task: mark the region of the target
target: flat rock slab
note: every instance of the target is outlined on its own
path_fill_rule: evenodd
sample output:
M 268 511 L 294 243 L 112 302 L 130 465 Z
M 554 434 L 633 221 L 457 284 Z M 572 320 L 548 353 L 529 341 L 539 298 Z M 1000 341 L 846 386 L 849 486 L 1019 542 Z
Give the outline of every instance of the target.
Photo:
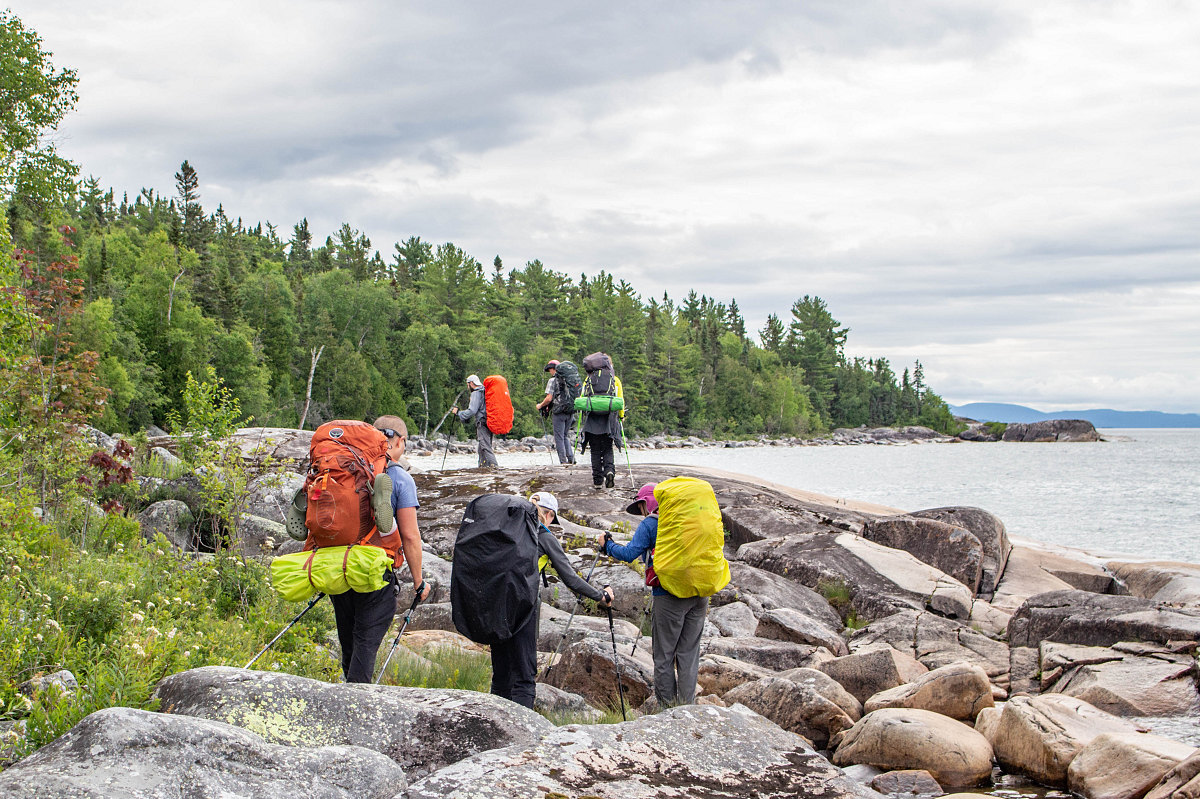
M 1194 716 L 1200 709 L 1200 694 L 1197 689 L 1195 657 L 1189 652 L 1177 653 L 1164 647 L 1142 644 L 1119 644 L 1113 647 L 1094 647 L 1043 642 L 1040 651 L 1043 691 L 1066 694 L 1083 700 L 1104 711 L 1120 716 Z M 1188 643 L 1189 650 L 1194 651 L 1195 645 Z
M 736 638 L 718 637 L 701 640 L 701 655 L 721 655 L 743 661 L 773 671 L 782 671 L 793 668 L 811 666 L 829 659 L 833 656 L 823 647 L 755 637 L 740 637 Z
M 1125 562 L 1113 561 L 1105 564 L 1106 569 L 1124 584 L 1130 594 L 1155 601 L 1182 604 L 1200 605 L 1200 565 L 1175 562 Z
M 775 609 L 788 609 L 800 611 L 815 621 L 831 629 L 840 630 L 842 626 L 842 618 L 821 594 L 794 580 L 735 560 L 730 562 L 731 582 L 727 587 L 713 597 L 710 604 L 720 606 L 730 602 L 742 600 L 759 613 Z
M 1099 595 L 1077 590 L 1065 590 L 1041 594 L 1030 598 L 1015 612 L 1007 630 L 1010 646 L 1036 646 L 1044 640 L 1098 646 L 1110 646 L 1119 642 L 1137 641 L 1164 644 L 1170 641 L 1200 641 L 1200 607 L 1174 607 L 1131 596 Z
M 850 646 L 853 651 L 872 649 L 884 644 L 911 656 L 931 670 L 953 663 L 966 662 L 978 665 L 994 680 L 1001 680 L 1010 670 L 1010 651 L 1007 645 L 956 621 L 943 618 L 935 614 L 904 610 L 874 622 L 851 637 Z
M 782 729 L 744 707 L 726 708 L 687 706 L 617 725 L 573 725 L 556 730 L 533 746 L 516 746 L 477 755 L 428 777 L 408 788 L 407 799 L 454 797 L 461 799 L 523 799 L 553 795 L 607 799 L 679 797 L 784 799 L 799 796 L 819 796 L 825 799 L 863 799 L 872 793 L 847 778 L 797 736 Z
M 161 681 L 155 693 L 164 712 L 206 718 L 248 729 L 272 743 L 303 747 L 337 744 L 353 745 L 376 751 L 399 763 L 408 775 L 418 777 L 484 750 L 537 740 L 554 726 L 537 713 L 493 695 L 464 690 L 405 688 L 379 685 L 332 684 L 290 675 L 223 667 L 205 667 L 172 675 Z
M 174 799 L 181 797 L 252 797 L 256 799 L 296 799 L 300 795 L 322 799 L 388 799 L 404 791 L 408 781 L 401 766 L 377 752 L 354 746 L 298 747 L 272 744 L 249 730 L 211 720 L 114 707 L 92 713 L 65 734 L 0 774 L 0 798 L 19 799 Z
M 785 577 L 818 591 L 834 586 L 843 586 L 849 598 L 849 605 L 859 617 L 869 621 L 885 617 L 903 608 L 922 610 L 928 609 L 945 616 L 964 620 L 970 616 L 973 594 L 969 588 L 938 569 L 922 562 L 907 552 L 887 547 L 848 533 L 803 533 L 747 544 L 738 549 L 735 559 Z

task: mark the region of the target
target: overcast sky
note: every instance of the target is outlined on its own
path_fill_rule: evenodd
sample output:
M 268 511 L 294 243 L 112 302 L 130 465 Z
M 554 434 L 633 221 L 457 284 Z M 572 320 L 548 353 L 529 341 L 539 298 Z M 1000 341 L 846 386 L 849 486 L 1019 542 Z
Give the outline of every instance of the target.
M 1200 412 L 1200 4 L 1188 2 L 1020 2 L 955 0 L 776 2 L 243 2 L 171 3 L 16 0 L 12 10 L 41 35 L 56 64 L 78 69 L 80 103 L 60 131 L 60 148 L 88 174 L 133 197 L 142 186 L 174 194 L 173 175 L 185 157 L 198 171 L 204 208 L 277 224 L 284 239 L 304 216 L 320 241 L 347 221 L 388 258 L 397 240 L 453 241 L 488 266 L 497 253 L 510 269 L 533 259 L 574 276 L 606 269 L 648 296 L 696 291 L 740 306 L 753 330 L 806 294 L 820 295 L 849 332 L 849 354 L 887 356 L 898 370 L 920 358 L 930 383 L 951 402 L 1011 401 L 1046 409 L 1116 408 Z

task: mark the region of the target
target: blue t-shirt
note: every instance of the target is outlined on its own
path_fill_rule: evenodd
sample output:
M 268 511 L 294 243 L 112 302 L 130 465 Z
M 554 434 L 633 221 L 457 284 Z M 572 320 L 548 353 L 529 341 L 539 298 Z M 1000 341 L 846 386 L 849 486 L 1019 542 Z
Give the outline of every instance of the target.
M 391 497 L 391 503 L 394 515 L 399 509 L 411 507 L 415 508 L 419 507 L 415 483 L 411 475 L 397 464 L 392 463 L 387 466 L 386 472 L 392 480 L 393 486 Z
M 639 557 L 646 561 L 651 562 L 649 552 L 656 546 L 658 515 L 649 515 L 642 520 L 628 545 L 621 545 L 614 542 L 608 542 L 605 549 L 606 553 L 619 560 L 630 562 Z M 658 596 L 671 594 L 660 586 L 653 586 L 652 594 Z

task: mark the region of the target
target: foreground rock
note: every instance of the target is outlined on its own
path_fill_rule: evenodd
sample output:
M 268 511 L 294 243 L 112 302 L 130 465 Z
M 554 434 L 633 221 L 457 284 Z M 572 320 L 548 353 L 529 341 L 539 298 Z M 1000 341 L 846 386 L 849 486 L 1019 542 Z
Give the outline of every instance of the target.
M 1093 647 L 1043 642 L 1039 650 L 1042 690 L 1077 697 L 1104 711 L 1120 716 L 1176 716 L 1195 715 L 1200 708 L 1200 694 L 1197 689 L 1195 642 L 1186 640 L 1171 647 L 1137 643 L 1121 643 L 1111 647 Z
M 977 665 L 962 663 L 955 663 L 931 671 L 919 677 L 916 681 L 883 691 L 871 697 L 864 705 L 865 712 L 870 713 L 881 708 L 916 708 L 938 713 L 961 721 L 972 722 L 983 708 L 994 706 L 991 683 L 985 671 Z
M 647 647 L 640 647 L 637 655 L 629 656 L 632 642 L 618 641 L 618 654 L 615 660 L 611 641 L 598 638 L 585 638 L 564 648 L 560 660 L 554 664 L 546 681 L 553 686 L 584 697 L 591 706 L 602 708 L 617 708 L 621 700 L 618 690 L 618 667 L 625 701 L 630 707 L 639 707 L 653 692 L 653 667 Z
M 1160 736 L 1138 733 L 1103 733 L 1080 750 L 1068 768 L 1068 784 L 1072 792 L 1089 799 L 1138 799 L 1151 789 L 1173 768 L 1197 751 L 1194 747 Z
M 992 736 L 997 761 L 1009 770 L 1024 774 L 1045 785 L 1066 787 L 1068 767 L 1079 751 L 1102 733 L 1133 733 L 1137 731 L 1133 725 L 1095 708 L 1082 700 L 1056 694 L 1035 697 L 1016 696 L 1005 704 Z
M 861 703 L 880 692 L 915 681 L 928 672 L 927 668 L 908 655 L 887 646 L 879 646 L 820 664 L 816 668 L 833 678 Z
M 1145 799 L 1192 799 L 1200 795 L 1200 750 L 1197 751 L 1169 771 L 1157 785 L 1146 794 Z
M 253 797 L 257 799 L 297 799 L 297 786 L 304 786 L 304 795 L 329 799 L 389 799 L 405 789 L 407 780 L 403 769 L 389 758 L 364 748 L 349 746 L 296 747 L 271 744 L 252 731 L 210 720 L 113 707 L 92 713 L 64 735 L 0 774 L 0 797 L 15 799 L 78 799 L 83 796 L 110 799 L 177 799 L 181 797 Z
M 990 777 L 992 766 L 992 746 L 984 736 L 962 723 L 930 711 L 904 708 L 888 708 L 869 713 L 848 730 L 837 744 L 834 763 L 838 765 L 864 764 L 886 769 L 925 769 L 944 787 L 970 787 L 980 784 Z
M 812 685 L 793 681 L 784 677 L 770 676 L 752 682 L 743 684 L 724 694 L 723 698 L 726 703 L 741 703 L 787 730 L 801 735 L 817 748 L 825 748 L 830 738 L 853 725 L 854 721 L 842 708 L 824 696 Z
M 166 677 L 154 692 L 164 712 L 210 719 L 245 728 L 272 743 L 303 747 L 339 744 L 358 746 L 383 754 L 402 766 L 409 777 L 419 777 L 481 751 L 516 744 L 528 744 L 553 729 L 553 725 L 537 713 L 489 694 L 449 689 L 426 689 L 354 684 L 330 684 L 290 675 L 222 667 L 204 667 Z
M 429 799 L 456 796 L 484 799 L 524 799 L 553 795 L 623 799 L 634 797 L 754 797 L 772 799 L 801 796 L 820 796 L 824 799 L 860 799 L 873 794 L 846 777 L 796 736 L 743 708 L 685 706 L 620 725 L 574 725 L 557 729 L 532 746 L 515 746 L 476 755 L 410 786 L 406 799 Z

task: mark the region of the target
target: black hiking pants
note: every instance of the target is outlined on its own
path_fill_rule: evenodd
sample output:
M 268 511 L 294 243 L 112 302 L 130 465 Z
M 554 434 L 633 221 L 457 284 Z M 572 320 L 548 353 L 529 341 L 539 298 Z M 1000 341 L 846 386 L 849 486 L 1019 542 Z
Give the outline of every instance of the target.
M 366 593 L 351 591 L 329 597 L 333 604 L 339 641 L 342 653 L 342 667 L 345 680 L 351 683 L 369 683 L 373 680 L 376 657 L 381 643 L 395 616 L 397 599 L 394 587 L 394 573 L 389 569 L 385 586 L 377 591 Z
M 613 446 L 613 440 L 610 435 L 599 433 L 584 433 L 587 447 L 590 451 L 593 483 L 597 487 L 604 483 L 606 474 L 615 474 Z
M 534 613 L 525 625 L 510 639 L 501 643 L 491 645 L 492 674 L 491 693 L 511 700 L 530 709 L 534 707 L 536 689 L 538 614 Z

